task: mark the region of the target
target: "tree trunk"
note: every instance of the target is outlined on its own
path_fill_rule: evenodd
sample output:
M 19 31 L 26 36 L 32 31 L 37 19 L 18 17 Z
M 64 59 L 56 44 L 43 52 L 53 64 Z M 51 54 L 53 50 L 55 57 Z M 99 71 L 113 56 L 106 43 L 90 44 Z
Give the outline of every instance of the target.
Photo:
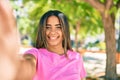
M 105 74 L 106 80 L 117 80 L 116 65 L 116 46 L 115 33 L 115 29 L 114 24 L 115 18 L 113 13 L 109 13 L 109 12 L 113 6 L 113 0 L 103 0 L 106 2 L 102 3 L 98 0 L 84 0 L 89 3 L 95 8 L 99 11 L 102 17 L 103 24 L 105 32 L 105 36 L 106 50 L 107 59 L 106 62 L 106 76 Z M 117 3 L 118 5 L 120 2 L 120 1 Z
M 106 62 L 106 77 L 105 75 L 106 79 L 107 80 L 117 80 L 116 67 L 116 47 L 115 32 L 114 21 L 113 17 L 109 14 L 105 14 L 107 13 L 103 14 L 102 15 L 102 19 L 104 27 L 105 32 L 105 36 L 106 50 L 107 59 Z

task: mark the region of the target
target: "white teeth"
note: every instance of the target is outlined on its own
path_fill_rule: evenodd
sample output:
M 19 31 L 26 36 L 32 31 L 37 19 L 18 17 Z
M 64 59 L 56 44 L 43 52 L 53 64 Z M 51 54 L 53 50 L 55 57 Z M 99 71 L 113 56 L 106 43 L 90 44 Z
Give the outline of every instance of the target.
M 51 40 L 55 40 L 57 38 L 55 37 L 50 37 Z

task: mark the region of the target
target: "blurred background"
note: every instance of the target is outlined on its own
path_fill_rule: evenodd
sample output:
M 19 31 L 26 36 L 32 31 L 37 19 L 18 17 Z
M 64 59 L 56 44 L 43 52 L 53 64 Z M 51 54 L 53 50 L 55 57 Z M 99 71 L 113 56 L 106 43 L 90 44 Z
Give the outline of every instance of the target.
M 17 26 L 19 30 L 21 41 L 22 46 L 21 47 L 20 53 L 23 53 L 30 48 L 34 47 L 35 45 L 36 36 L 37 32 L 38 24 L 41 16 L 47 11 L 56 9 L 62 11 L 68 18 L 70 26 L 71 38 L 71 43 L 72 47 L 74 50 L 79 52 L 82 56 L 84 61 L 84 65 L 86 69 L 87 75 L 86 80 L 104 80 L 105 75 L 106 71 L 106 51 L 105 32 L 107 30 L 105 30 L 104 20 L 99 11 L 100 10 L 95 9 L 93 5 L 95 5 L 89 3 L 90 0 L 46 0 L 10 0 L 13 7 L 15 16 L 17 21 Z M 115 64 L 116 73 L 111 72 L 111 74 L 117 74 L 118 78 L 120 74 L 120 59 L 119 55 L 120 49 L 119 50 L 120 37 L 119 39 L 120 33 L 120 9 L 118 6 L 114 6 L 108 11 L 112 14 L 114 14 L 114 21 L 115 41 L 115 46 L 113 46 L 113 49 L 116 49 L 117 56 L 113 56 L 116 57 L 117 61 Z M 113 0 L 113 4 L 115 5 L 120 4 L 120 1 L 118 0 Z M 102 3 L 102 4 L 106 3 L 106 0 L 98 0 L 98 2 Z M 113 34 L 112 32 L 108 34 Z

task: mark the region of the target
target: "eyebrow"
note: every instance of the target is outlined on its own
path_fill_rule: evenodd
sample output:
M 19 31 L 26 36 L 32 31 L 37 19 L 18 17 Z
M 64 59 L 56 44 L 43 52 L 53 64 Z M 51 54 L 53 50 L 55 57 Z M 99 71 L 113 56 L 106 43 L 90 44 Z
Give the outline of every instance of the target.
M 60 25 L 61 27 L 61 24 L 57 24 L 54 26 L 56 26 Z
M 55 26 L 61 25 L 60 26 L 62 25 L 60 24 L 55 24 Z M 45 25 L 51 26 L 51 24 L 47 24 Z

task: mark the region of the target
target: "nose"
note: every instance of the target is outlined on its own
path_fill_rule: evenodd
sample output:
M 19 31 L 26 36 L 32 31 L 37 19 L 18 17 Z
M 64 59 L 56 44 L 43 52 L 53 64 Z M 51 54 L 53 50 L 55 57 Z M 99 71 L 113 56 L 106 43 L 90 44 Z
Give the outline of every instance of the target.
M 51 34 L 54 34 L 58 31 L 54 28 L 52 28 L 50 31 Z

